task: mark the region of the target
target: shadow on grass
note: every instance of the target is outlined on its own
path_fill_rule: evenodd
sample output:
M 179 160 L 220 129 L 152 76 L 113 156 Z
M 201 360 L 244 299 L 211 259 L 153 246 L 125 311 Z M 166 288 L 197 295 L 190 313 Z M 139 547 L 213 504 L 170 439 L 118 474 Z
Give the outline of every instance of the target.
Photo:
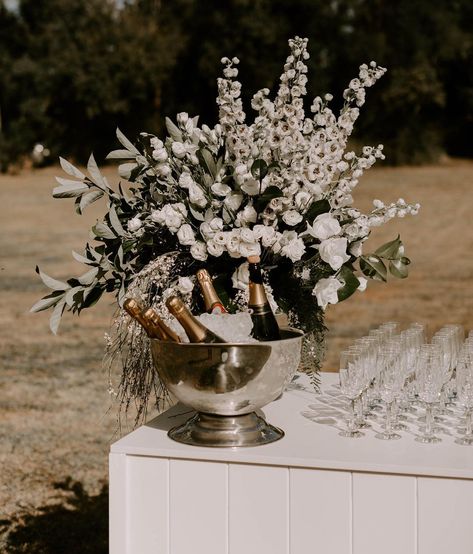
M 66 492 L 66 503 L 39 508 L 39 514 L 23 516 L 19 521 L 7 522 L 10 529 L 6 530 L 5 554 L 104 554 L 108 553 L 108 487 L 104 486 L 98 495 L 88 495 L 81 484 L 69 478 L 63 482 L 55 484 L 55 488 L 60 489 Z

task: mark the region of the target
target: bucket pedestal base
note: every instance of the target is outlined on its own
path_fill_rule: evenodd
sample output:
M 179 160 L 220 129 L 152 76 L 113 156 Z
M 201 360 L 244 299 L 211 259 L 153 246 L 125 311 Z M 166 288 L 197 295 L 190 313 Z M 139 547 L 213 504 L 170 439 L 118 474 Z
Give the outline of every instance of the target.
M 167 436 L 178 442 L 191 445 L 210 447 L 248 447 L 266 444 L 276 441 L 284 436 L 284 431 L 269 424 L 262 417 L 252 412 L 248 414 L 233 416 L 226 416 L 203 413 L 197 413 L 184 424 L 170 430 Z

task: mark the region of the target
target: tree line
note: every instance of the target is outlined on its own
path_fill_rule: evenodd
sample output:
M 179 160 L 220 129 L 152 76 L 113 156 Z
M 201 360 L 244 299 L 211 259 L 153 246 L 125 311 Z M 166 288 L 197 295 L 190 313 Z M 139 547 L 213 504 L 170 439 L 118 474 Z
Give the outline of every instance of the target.
M 165 116 L 173 117 L 179 110 L 201 116 L 201 121 L 212 125 L 216 119 L 216 78 L 221 75 L 221 56 L 239 57 L 244 105 L 248 114 L 251 95 L 263 86 L 275 90 L 287 52 L 287 39 L 296 35 L 309 37 L 309 98 L 329 92 L 339 99 L 348 81 L 357 74 L 359 64 L 373 60 L 389 69 L 385 77 L 370 91 L 358 124 L 354 143 L 384 143 L 389 163 L 415 163 L 435 160 L 439 155 L 473 156 L 473 2 L 467 0 L 330 0 L 133 0 L 118 3 L 113 0 L 20 0 L 16 9 L 9 8 L 0 0 L 0 167 L 3 171 L 29 153 L 37 141 L 46 145 L 55 157 L 59 154 L 83 161 L 93 149 L 99 159 L 114 146 L 114 130 L 118 126 L 131 137 L 142 131 L 161 133 Z

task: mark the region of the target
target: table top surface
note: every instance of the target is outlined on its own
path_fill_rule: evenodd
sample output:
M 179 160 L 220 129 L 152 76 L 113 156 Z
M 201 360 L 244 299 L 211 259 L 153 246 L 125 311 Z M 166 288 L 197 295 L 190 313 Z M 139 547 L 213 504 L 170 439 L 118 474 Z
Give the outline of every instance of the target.
M 179 404 L 140 427 L 111 445 L 111 452 L 131 455 L 282 466 L 337 470 L 473 479 L 473 446 L 463 446 L 455 443 L 456 431 L 451 425 L 441 424 L 439 435 L 443 440 L 436 444 L 423 444 L 415 441 L 415 436 L 419 434 L 417 420 L 423 409 L 418 407 L 418 414 L 411 416 L 407 431 L 400 431 L 402 438 L 398 440 L 380 440 L 374 437 L 384 421 L 380 415 L 372 419 L 373 428 L 364 430 L 365 436 L 358 438 L 348 438 L 338 435 L 343 426 L 346 415 L 346 402 L 340 395 L 338 387 L 338 374 L 322 373 L 321 393 L 316 394 L 306 375 L 298 375 L 281 397 L 262 409 L 267 421 L 284 430 L 285 437 L 272 444 L 248 448 L 214 448 L 189 446 L 175 442 L 166 435 L 168 430 L 185 422 L 193 413 L 188 407 Z

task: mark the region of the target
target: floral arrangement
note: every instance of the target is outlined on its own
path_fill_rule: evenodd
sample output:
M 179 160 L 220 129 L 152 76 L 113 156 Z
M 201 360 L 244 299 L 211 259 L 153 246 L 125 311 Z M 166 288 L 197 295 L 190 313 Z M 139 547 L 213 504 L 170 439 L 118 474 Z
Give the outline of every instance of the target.
M 81 214 L 89 204 L 105 196 L 108 212 L 92 229 L 94 244 L 87 244 L 82 254 L 72 254 L 89 269 L 81 276 L 61 283 L 36 269 L 52 292 L 33 306 L 32 312 L 52 308 L 51 329 L 56 332 L 64 310 L 78 312 L 93 305 L 105 291 L 115 293 L 120 307 L 127 294 L 138 294 L 167 318 L 164 301 L 169 294 L 179 291 L 193 309 L 199 310 L 199 297 L 194 288 L 196 270 L 205 266 L 214 277 L 216 290 L 231 312 L 246 309 L 248 276 L 246 257 L 260 254 L 268 293 L 275 310 L 286 311 L 292 324 L 308 332 L 306 359 L 313 369 L 317 368 L 324 329 L 322 310 L 366 288 L 366 277 L 386 281 L 388 272 L 401 279 L 407 276 L 409 262 L 399 237 L 373 253 L 363 254 L 363 245 L 372 229 L 393 218 L 417 213 L 419 204 L 407 204 L 402 198 L 388 206 L 375 199 L 373 210 L 366 214 L 353 207 L 353 191 L 364 171 L 384 157 L 382 145 L 364 147 L 359 155 L 347 149 L 348 140 L 365 99 L 366 91 L 387 71 L 373 62 L 361 65 L 358 77 L 351 80 L 343 94 L 344 104 L 338 116 L 330 109 L 331 94 L 315 98 L 307 116 L 303 104 L 307 81 L 307 39 L 295 38 L 289 41 L 290 50 L 274 101 L 267 88 L 257 92 L 250 103 L 257 115 L 252 123 L 246 123 L 237 79 L 239 59 L 223 58 L 223 77 L 218 80 L 219 121 L 212 129 L 186 113 L 178 114 L 175 123 L 166 118 L 168 135 L 164 140 L 147 133 L 141 133 L 135 146 L 117 129 L 117 136 L 123 148 L 110 152 L 108 159 L 125 161 L 119 167 L 119 175 L 129 183 L 112 189 L 91 155 L 87 175 L 62 158 L 61 166 L 72 179 L 59 178 L 52 195 L 57 198 L 75 198 L 76 211 Z M 122 399 L 147 399 L 153 388 L 161 396 L 142 333 L 132 327 L 125 315 L 118 311 L 115 336 L 108 336 L 108 351 L 123 357 Z

